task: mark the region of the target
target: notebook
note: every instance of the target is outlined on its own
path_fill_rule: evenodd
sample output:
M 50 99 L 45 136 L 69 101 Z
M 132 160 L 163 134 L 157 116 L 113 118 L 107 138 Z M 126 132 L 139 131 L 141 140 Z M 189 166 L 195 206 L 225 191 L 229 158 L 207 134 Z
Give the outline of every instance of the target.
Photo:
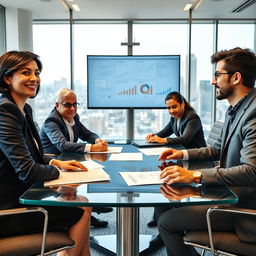
M 132 143 L 131 144 L 135 145 L 133 146 L 142 147 L 153 147 L 166 146 L 166 144 L 164 143 L 154 143 L 148 142 L 145 140 L 134 140 L 130 142 Z

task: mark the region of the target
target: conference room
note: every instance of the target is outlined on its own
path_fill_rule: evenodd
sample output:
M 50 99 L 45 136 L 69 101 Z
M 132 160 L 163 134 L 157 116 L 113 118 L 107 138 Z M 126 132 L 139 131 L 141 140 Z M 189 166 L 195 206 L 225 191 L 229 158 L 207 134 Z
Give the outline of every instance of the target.
M 255 52 L 256 44 L 255 28 L 256 12 L 255 1 L 206 0 L 186 1 L 143 0 L 139 1 L 93 1 L 43 0 L 39 1 L 25 0 L 18 1 L 10 0 L 0 0 L 0 54 L 13 50 L 27 50 L 38 54 L 43 64 L 40 91 L 35 99 L 28 99 L 33 111 L 33 117 L 40 129 L 55 103 L 55 93 L 62 88 L 69 88 L 76 92 L 79 105 L 77 110 L 81 121 L 88 129 L 94 132 L 109 143 L 109 147 L 123 147 L 122 152 L 141 153 L 140 148 L 129 143 L 135 140 L 144 140 L 148 133 L 156 133 L 165 127 L 170 119 L 170 115 L 166 109 L 165 96 L 172 91 L 179 91 L 195 110 L 201 120 L 205 139 L 207 142 L 216 121 L 223 123 L 229 103 L 225 100 L 217 100 L 215 87 L 211 85 L 216 66 L 211 64 L 210 56 L 215 52 L 236 47 L 248 48 Z M 96 236 L 112 235 L 114 247 L 109 250 L 91 246 L 91 255 L 135 255 L 149 247 L 149 240 L 159 232 L 157 227 L 148 227 L 147 223 L 154 213 L 154 203 L 167 204 L 168 200 L 155 188 L 160 185 L 149 186 L 154 190 L 153 195 L 159 193 L 150 205 L 147 201 L 136 202 L 136 198 L 132 193 L 147 197 L 147 186 L 141 186 L 142 192 L 134 191 L 130 188 L 126 191 L 113 191 L 105 184 L 100 184 L 94 187 L 89 184 L 87 193 L 91 189 L 104 188 L 103 193 L 114 193 L 119 199 L 113 202 L 111 198 L 108 204 L 95 200 L 97 206 L 113 207 L 113 212 L 96 216 L 109 222 L 108 228 L 91 228 L 90 235 L 96 238 Z M 118 184 L 125 184 L 121 176 L 115 174 L 123 171 L 157 171 L 161 161 L 157 160 L 159 155 L 149 156 L 143 153 L 143 162 L 132 162 L 128 167 L 122 161 L 120 165 L 113 161 L 97 162 L 102 165 L 114 175 L 110 180 L 120 179 Z M 128 230 L 128 236 L 116 242 L 115 234 L 128 226 L 134 226 L 132 230 Z M 152 251 L 146 251 L 144 255 L 167 255 L 163 245 Z M 122 227 L 126 214 L 135 218 L 136 222 Z M 136 232 L 137 240 L 126 250 L 127 240 Z M 128 205 L 132 199 L 135 207 L 126 205 L 128 210 L 121 203 L 123 199 Z M 139 66 L 138 77 L 135 76 L 134 63 Z M 94 200 L 86 194 L 90 203 Z M 115 223 L 119 223 L 118 231 Z

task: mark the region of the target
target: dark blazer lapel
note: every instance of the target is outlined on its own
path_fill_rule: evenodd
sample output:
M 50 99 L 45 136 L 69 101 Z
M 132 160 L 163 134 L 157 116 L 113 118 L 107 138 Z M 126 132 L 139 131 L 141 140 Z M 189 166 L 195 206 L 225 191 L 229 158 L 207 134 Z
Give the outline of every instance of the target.
M 236 128 L 239 124 L 240 119 L 241 119 L 245 112 L 248 107 L 253 99 L 254 99 L 255 95 L 255 89 L 253 89 L 249 94 L 247 97 L 248 97 L 238 111 L 230 129 L 229 128 L 229 132 L 227 131 L 226 130 L 227 134 L 225 135 L 227 135 L 223 149 L 226 147 L 228 142 L 232 136 L 236 129 Z M 227 121 L 225 127 L 226 127 L 228 123 Z
M 37 159 L 38 162 L 39 160 L 42 164 L 44 162 L 43 157 L 43 150 L 39 136 L 36 128 L 32 119 L 31 113 L 30 112 L 27 107 L 25 107 L 26 117 L 24 117 L 25 121 L 25 128 L 24 132 L 29 134 L 24 135 L 26 136 L 28 141 L 30 141 L 32 142 L 28 144 L 31 145 L 28 147 L 32 147 L 31 150 L 35 151 L 32 153 L 33 157 L 36 157 Z M 31 140 L 29 140 L 27 136 L 31 136 Z M 30 144 L 33 143 L 33 146 Z M 36 139 L 36 143 L 35 141 Z
M 28 115 L 27 114 L 28 122 L 28 123 L 30 127 L 30 131 L 31 131 L 33 136 L 37 143 L 39 148 L 39 151 L 42 155 L 43 153 L 43 149 L 40 137 L 38 133 L 37 128 L 36 128 L 33 120 L 30 113 L 28 112 L 30 111 L 26 111 Z
M 60 114 L 55 110 L 59 119 L 60 120 L 61 120 L 63 127 L 64 131 L 63 129 L 63 133 L 65 137 L 69 142 L 70 140 L 70 138 L 68 130 L 64 120 Z
M 74 142 L 77 142 L 78 140 L 79 130 L 79 126 L 78 128 L 77 121 L 73 127 L 74 135 Z
M 229 133 L 227 130 L 227 136 L 225 141 L 224 148 L 226 147 L 228 142 L 232 136 L 235 131 L 237 126 L 238 126 L 239 122 L 245 111 L 245 108 L 240 107 L 242 108 L 240 109 L 239 110 L 232 124 L 230 130 L 229 128 Z
M 178 128 L 177 126 L 177 132 L 179 135 L 180 137 L 183 133 L 183 130 L 185 121 L 186 120 L 182 118 L 180 121 L 179 126 Z
M 178 119 L 174 119 L 174 121 L 173 130 L 176 135 L 178 134 L 177 120 Z
M 222 134 L 221 148 L 221 152 L 220 156 L 224 155 L 222 153 L 224 149 L 224 147 L 226 144 L 227 139 L 228 135 L 228 126 L 230 118 L 230 116 L 226 113 L 225 123 L 224 124 Z

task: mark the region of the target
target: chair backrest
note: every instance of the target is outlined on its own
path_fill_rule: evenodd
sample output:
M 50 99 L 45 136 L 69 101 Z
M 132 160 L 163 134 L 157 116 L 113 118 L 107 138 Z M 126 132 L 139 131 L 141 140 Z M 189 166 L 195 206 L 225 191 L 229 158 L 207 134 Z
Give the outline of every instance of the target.
M 224 123 L 225 122 L 218 120 L 220 121 L 216 121 L 213 126 L 210 132 L 206 142 L 208 143 L 206 144 L 210 146 L 214 145 L 214 144 L 217 140 L 221 133 Z
M 24 214 L 34 212 L 39 212 L 46 213 L 45 218 L 47 219 L 44 224 L 44 230 L 42 233 L 30 234 L 24 234 L 12 236 L 4 237 L 0 237 L 0 256 L 18 256 L 38 255 L 42 256 L 44 255 L 48 255 L 64 250 L 69 249 L 74 247 L 74 241 L 70 239 L 66 231 L 56 232 L 47 232 L 47 227 L 48 221 L 47 211 L 40 207 L 32 207 L 30 208 L 25 208 L 2 210 L 0 212 L 0 216 L 6 215 L 19 214 Z
M 208 209 L 207 216 L 206 214 L 207 221 L 208 231 L 191 231 L 187 232 L 183 239 L 185 244 L 201 248 L 202 249 L 211 251 L 213 255 L 217 255 L 221 254 L 222 255 L 233 256 L 239 255 L 254 256 L 256 251 L 256 243 L 241 241 L 235 232 L 227 231 L 212 231 L 211 224 L 210 213 L 218 211 L 223 213 L 226 212 L 236 214 L 245 215 L 256 216 L 256 210 L 249 209 L 235 208 L 231 208 L 227 207 L 221 208 L 221 206 L 216 206 Z

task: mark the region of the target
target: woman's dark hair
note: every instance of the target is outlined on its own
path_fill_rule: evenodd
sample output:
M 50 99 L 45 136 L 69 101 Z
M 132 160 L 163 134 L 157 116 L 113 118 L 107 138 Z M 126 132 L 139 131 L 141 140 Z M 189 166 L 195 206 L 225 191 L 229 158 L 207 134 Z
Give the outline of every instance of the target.
M 230 72 L 229 77 L 230 77 L 236 72 L 240 72 L 242 76 L 244 86 L 246 86 L 250 88 L 253 88 L 255 83 L 256 75 L 256 56 L 254 52 L 252 50 L 248 49 L 244 49 L 237 47 L 229 50 L 224 50 L 216 53 L 211 56 L 211 60 L 212 64 L 219 62 L 220 60 L 224 60 L 225 62 L 224 68 L 229 74 Z
M 0 93 L 6 94 L 10 94 L 10 89 L 8 85 L 5 81 L 4 78 L 9 77 L 11 77 L 14 73 L 22 68 L 29 62 L 34 60 L 36 63 L 41 73 L 42 69 L 42 64 L 40 60 L 39 61 L 39 56 L 31 52 L 27 51 L 10 51 L 3 54 L 0 58 Z M 38 93 L 40 88 L 40 84 L 37 89 L 36 96 Z M 34 96 L 35 97 L 30 97 L 32 98 L 36 97 Z
M 179 92 L 174 91 L 170 93 L 165 97 L 165 102 L 171 99 L 174 99 L 181 104 L 181 103 L 185 103 L 185 108 L 189 110 L 192 110 L 193 108 L 191 106 L 186 100 Z

